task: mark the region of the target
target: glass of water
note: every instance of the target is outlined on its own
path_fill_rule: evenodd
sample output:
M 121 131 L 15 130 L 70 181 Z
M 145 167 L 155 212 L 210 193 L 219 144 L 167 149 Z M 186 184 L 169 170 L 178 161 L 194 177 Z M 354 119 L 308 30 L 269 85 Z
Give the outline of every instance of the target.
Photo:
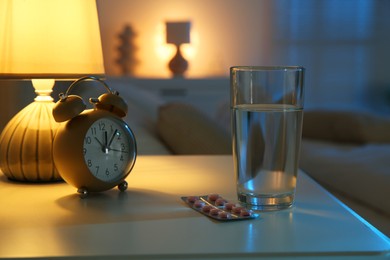
M 293 204 L 297 177 L 303 118 L 303 98 L 304 68 L 299 66 L 280 66 L 272 67 L 250 66 L 238 66 L 230 68 L 231 84 L 231 98 L 232 130 L 234 169 L 237 187 L 238 200 L 247 207 L 253 210 L 274 210 L 288 208 Z

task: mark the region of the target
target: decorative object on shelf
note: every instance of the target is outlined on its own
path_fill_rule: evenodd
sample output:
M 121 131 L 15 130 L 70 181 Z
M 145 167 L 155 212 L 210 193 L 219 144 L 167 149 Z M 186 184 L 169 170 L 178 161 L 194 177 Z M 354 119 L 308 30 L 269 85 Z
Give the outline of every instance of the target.
M 123 30 L 118 36 L 120 43 L 118 47 L 119 57 L 116 61 L 120 68 L 122 76 L 123 75 L 134 75 L 134 71 L 138 61 L 135 56 L 135 51 L 136 53 L 137 48 L 135 45 L 134 40 L 136 36 L 136 34 L 132 27 L 129 25 L 125 25 L 124 29 Z
M 174 44 L 177 49 L 176 53 L 168 65 L 170 70 L 174 77 L 183 77 L 184 73 L 188 68 L 188 63 L 182 55 L 180 47 L 181 47 L 181 44 L 190 43 L 190 30 L 191 24 L 188 20 L 184 22 L 166 22 L 166 39 L 167 43 Z
M 132 169 L 135 163 L 137 153 L 135 137 L 129 126 L 120 118 L 126 116 L 128 107 L 125 101 L 120 97 L 118 93 L 111 90 L 104 81 L 98 79 L 93 77 L 84 77 L 71 84 L 65 94 L 60 94 L 60 99 L 56 104 L 53 110 L 53 117 L 58 122 L 63 122 L 59 128 L 55 136 L 53 146 L 53 155 L 55 164 L 60 174 L 66 182 L 77 188 L 82 198 L 86 197 L 89 192 L 98 192 L 107 190 L 117 186 L 122 191 L 127 190 L 127 182 L 124 180 Z M 103 84 L 108 92 L 97 98 L 90 98 L 90 102 L 94 105 L 93 109 L 83 110 L 87 107 L 81 97 L 76 95 L 69 95 L 70 91 L 78 84 L 87 80 L 94 80 Z
M 62 180 L 53 163 L 52 150 L 53 138 L 59 125 L 52 118 L 53 98 L 50 96 L 55 80 L 73 80 L 84 75 L 104 76 L 104 69 L 96 4 L 95 0 L 6 0 L 0 2 L 0 9 L 2 14 L 0 18 L 0 79 L 13 80 L 32 80 L 37 96 L 33 102 L 17 114 L 5 127 L 0 137 L 0 167 L 3 173 L 10 179 L 19 181 L 36 182 L 46 182 Z

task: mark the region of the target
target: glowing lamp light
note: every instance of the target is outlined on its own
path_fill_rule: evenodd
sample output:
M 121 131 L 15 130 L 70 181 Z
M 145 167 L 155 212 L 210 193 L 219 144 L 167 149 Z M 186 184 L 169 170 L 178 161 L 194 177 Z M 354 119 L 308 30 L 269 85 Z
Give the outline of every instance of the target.
M 53 99 L 50 95 L 56 79 L 71 80 L 87 75 L 93 75 L 99 77 L 104 75 L 104 70 L 99 27 L 96 4 L 95 0 L 1 0 L 0 7 L 0 79 L 13 80 L 32 80 L 37 96 L 33 102 L 17 114 L 6 126 L 3 130 L 0 137 L 0 167 L 3 173 L 10 179 L 21 181 L 40 182 L 61 180 L 55 168 L 52 157 L 52 141 L 58 125 L 52 117 Z

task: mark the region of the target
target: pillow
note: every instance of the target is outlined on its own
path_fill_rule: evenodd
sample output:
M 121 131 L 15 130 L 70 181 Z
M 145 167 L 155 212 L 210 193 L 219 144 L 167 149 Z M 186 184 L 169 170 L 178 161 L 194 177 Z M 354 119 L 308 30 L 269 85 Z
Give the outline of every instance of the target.
M 157 119 L 158 107 L 165 103 L 165 102 L 158 94 L 151 91 L 146 90 L 139 86 L 128 83 L 125 78 L 111 78 L 106 81 L 112 89 L 119 92 L 120 96 L 127 102 L 128 106 L 128 113 L 125 119 L 127 121 L 132 125 L 136 124 L 140 125 L 149 131 L 154 133 L 155 127 L 155 123 Z
M 304 138 L 308 138 L 338 142 L 353 143 L 369 143 L 390 142 L 390 119 L 369 114 L 349 111 L 304 111 L 303 130 L 302 134 Z
M 157 125 L 157 133 L 166 145 L 176 154 L 231 154 L 231 141 L 230 136 L 226 131 L 207 116 L 192 106 L 184 103 L 169 103 L 160 107 L 159 110 Z

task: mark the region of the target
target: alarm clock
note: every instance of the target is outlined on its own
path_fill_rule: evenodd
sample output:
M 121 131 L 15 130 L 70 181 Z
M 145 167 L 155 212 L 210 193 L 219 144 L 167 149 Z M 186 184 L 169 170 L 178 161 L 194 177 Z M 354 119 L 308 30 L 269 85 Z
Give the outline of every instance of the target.
M 98 192 L 108 190 L 116 186 L 123 192 L 128 188 L 125 179 L 131 171 L 135 163 L 137 152 L 135 136 L 130 128 L 122 118 L 127 115 L 127 105 L 117 92 L 112 91 L 104 81 L 94 77 L 84 77 L 77 80 L 70 85 L 65 94 L 61 93 L 60 98 L 53 109 L 53 116 L 56 121 L 61 123 L 54 137 L 53 146 L 53 157 L 54 163 L 61 177 L 69 184 L 77 188 L 78 192 L 83 199 L 91 192 Z M 89 100 L 93 105 L 93 109 L 86 109 L 86 105 L 80 96 L 69 94 L 76 85 L 87 80 L 91 80 L 99 82 L 106 88 L 107 92 L 98 97 Z

